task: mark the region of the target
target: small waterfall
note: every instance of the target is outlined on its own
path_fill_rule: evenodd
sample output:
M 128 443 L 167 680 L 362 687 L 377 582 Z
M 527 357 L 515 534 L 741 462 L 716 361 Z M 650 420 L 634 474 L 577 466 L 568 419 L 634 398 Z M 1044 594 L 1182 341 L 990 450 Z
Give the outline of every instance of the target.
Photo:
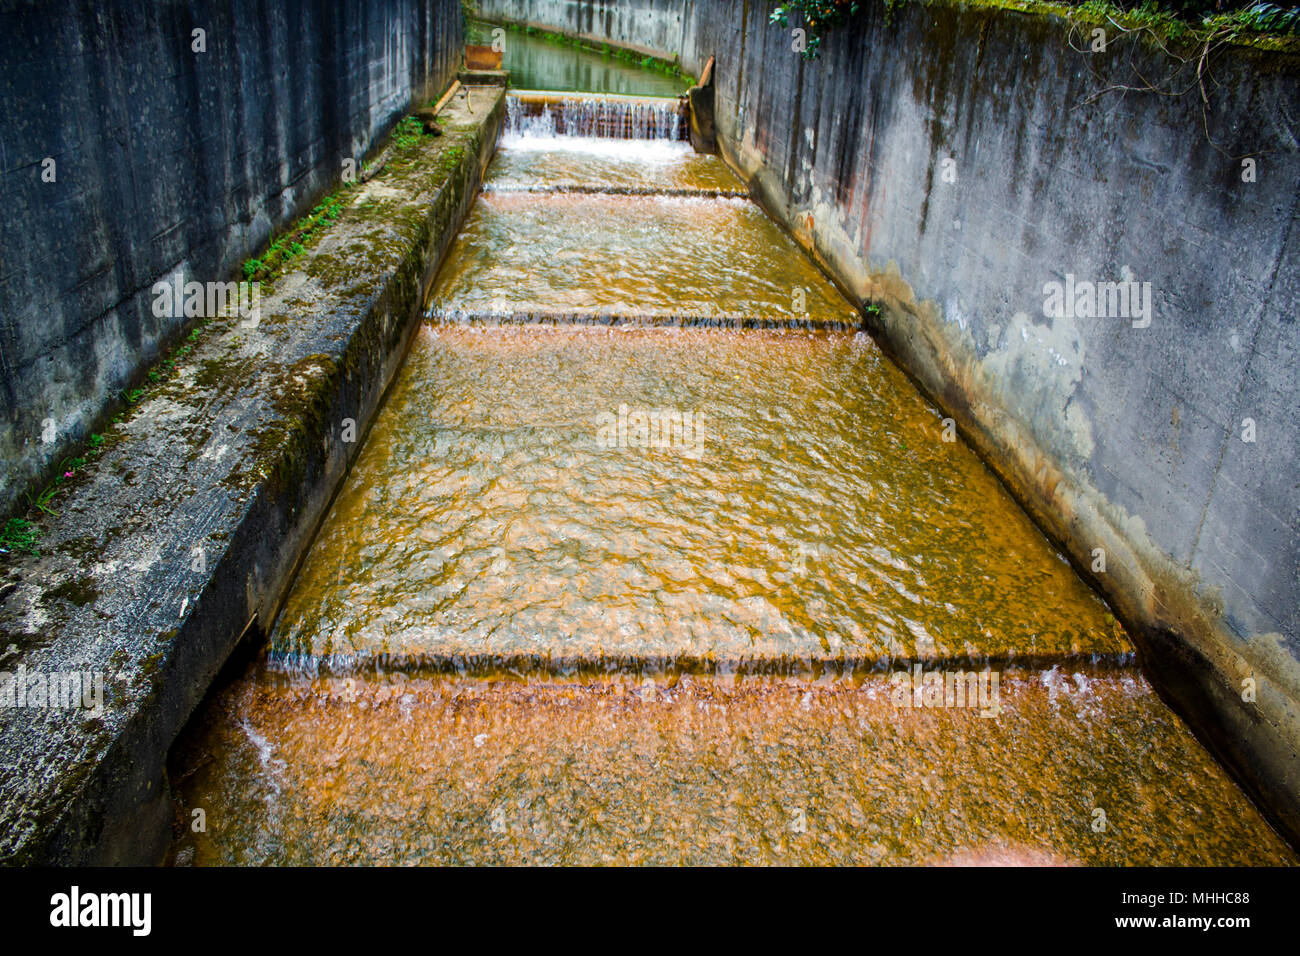
M 508 136 L 548 139 L 553 138 L 557 135 L 555 119 L 549 108 L 544 105 L 540 111 L 527 109 L 518 96 L 512 93 L 506 97 L 507 117 L 503 133 Z
M 687 127 L 683 121 L 685 105 L 677 99 L 638 97 L 568 96 L 522 93 L 510 93 L 507 99 L 507 120 L 505 130 L 506 135 L 553 138 L 557 136 L 656 141 L 682 141 L 688 138 Z

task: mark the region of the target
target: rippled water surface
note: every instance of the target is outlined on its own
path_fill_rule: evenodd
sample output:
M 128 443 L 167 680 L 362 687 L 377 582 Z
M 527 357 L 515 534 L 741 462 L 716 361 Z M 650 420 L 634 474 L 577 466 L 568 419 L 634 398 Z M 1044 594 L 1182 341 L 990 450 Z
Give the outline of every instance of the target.
M 856 313 L 756 205 L 747 200 L 665 196 L 484 193 L 471 212 L 465 230 L 442 269 L 435 303 L 442 309 L 481 314 L 504 311 L 698 317 L 739 315 L 785 321 L 806 315 L 814 321 L 856 324 Z
M 485 180 L 488 191 L 562 191 L 586 189 L 663 191 L 721 191 L 744 195 L 744 185 L 727 167 L 715 157 L 695 153 L 688 143 L 666 140 L 632 145 L 624 141 L 593 138 L 559 138 L 548 140 L 519 137 L 507 137 Z
M 966 446 L 942 441 L 942 422 L 865 335 L 670 329 L 482 329 L 443 326 L 421 330 L 398 383 L 297 582 L 276 633 L 275 649 L 309 655 L 515 658 L 533 654 L 585 659 L 695 659 L 732 663 L 780 658 L 875 662 L 900 655 L 992 657 L 1122 654 L 1129 649 L 1101 603 L 1041 537 Z M 630 427 L 632 410 L 688 412 L 704 425 L 666 448 L 640 447 Z M 615 448 L 602 441 L 601 423 L 613 421 Z M 630 425 L 620 447 L 616 431 L 626 406 Z
M 739 187 L 724 165 L 672 143 L 589 141 L 518 131 L 508 137 L 433 290 L 429 315 L 289 595 L 267 650 L 211 701 L 174 751 L 171 770 L 181 820 L 203 807 L 208 830 L 183 834 L 173 850 L 177 863 L 1295 863 L 1297 859 L 1140 676 L 1125 632 L 962 442 L 945 440 L 944 421 L 857 326 L 852 306 L 750 201 L 710 193 Z M 540 324 L 568 316 L 610 323 L 640 316 L 670 327 Z M 717 317 L 766 317 L 782 328 L 738 330 Z M 943 690 L 956 673 L 980 694 L 967 698 Z
M 188 821 L 190 808 L 206 807 L 207 833 L 187 833 L 176 846 L 181 860 L 204 864 L 342 864 L 619 863 L 1241 865 L 1294 864 L 1297 860 L 1139 676 L 1052 672 L 1005 683 L 1000 716 L 990 720 L 969 709 L 906 710 L 894 705 L 882 678 L 856 682 L 695 678 L 650 682 L 613 677 L 582 682 L 475 680 L 407 675 L 307 680 L 258 671 L 213 701 L 208 733 L 187 743 L 172 768 Z

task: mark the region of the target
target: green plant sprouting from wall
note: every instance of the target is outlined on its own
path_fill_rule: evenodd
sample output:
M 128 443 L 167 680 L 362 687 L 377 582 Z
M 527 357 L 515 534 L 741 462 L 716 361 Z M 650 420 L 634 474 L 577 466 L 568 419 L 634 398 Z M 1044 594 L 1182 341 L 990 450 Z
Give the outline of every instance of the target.
M 38 546 L 38 529 L 33 523 L 23 518 L 10 518 L 0 531 L 0 550 L 7 552 L 23 553 L 35 555 L 39 553 Z
M 791 16 L 801 15 L 805 36 L 801 38 L 802 47 L 799 51 L 805 59 L 815 59 L 819 55 L 824 33 L 856 16 L 865 8 L 865 4 L 851 0 L 788 0 L 777 5 L 770 15 L 769 23 L 779 23 L 784 27 L 789 27 Z
M 1263 37 L 1300 37 L 1300 10 L 1282 7 L 1270 2 L 1235 3 L 1230 0 L 1068 0 L 971 0 L 978 5 L 1055 14 L 1075 22 L 1112 26 L 1122 32 L 1148 32 L 1156 39 L 1176 39 L 1204 47 L 1222 43 L 1252 43 Z M 865 13 L 872 4 L 859 0 L 782 0 L 773 10 L 768 21 L 789 28 L 793 17 L 801 17 L 802 47 L 796 47 L 806 59 L 817 59 L 827 32 Z M 891 22 L 895 10 L 911 0 L 883 0 L 885 23 Z
M 310 247 L 311 242 L 342 216 L 349 193 L 357 188 L 357 182 L 346 182 L 323 199 L 306 215 L 294 222 L 290 228 L 273 239 L 261 256 L 247 259 L 242 266 L 245 279 L 249 281 L 271 282 L 283 275 L 293 259 Z M 411 114 L 399 121 L 392 130 L 387 146 L 375 163 L 382 165 L 408 154 L 428 136 L 436 135 L 425 131 L 421 120 Z M 368 166 L 364 168 L 367 175 L 372 175 L 376 167 Z
M 353 184 L 346 184 L 338 190 L 324 199 L 306 216 L 297 221 L 290 229 L 273 240 L 261 257 L 247 259 L 243 265 L 244 278 L 249 281 L 270 281 L 282 274 L 288 262 L 304 250 L 311 238 L 324 228 L 336 221 L 342 212 L 345 193 Z

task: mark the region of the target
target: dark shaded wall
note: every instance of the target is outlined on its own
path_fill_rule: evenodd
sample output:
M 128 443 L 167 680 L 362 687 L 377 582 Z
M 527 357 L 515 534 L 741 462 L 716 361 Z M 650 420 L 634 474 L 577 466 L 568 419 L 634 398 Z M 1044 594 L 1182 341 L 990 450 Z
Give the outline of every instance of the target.
M 695 71 L 716 54 L 716 122 L 721 150 L 767 206 L 859 301 L 882 306 L 876 333 L 989 460 L 1025 505 L 1136 628 L 1148 671 L 1292 831 L 1300 835 L 1300 327 L 1300 57 L 1237 47 L 1215 48 L 1198 85 L 1199 49 L 1160 48 L 1111 29 L 1106 51 L 1092 52 L 1089 33 L 1057 18 L 946 3 L 867 4 L 862 19 L 829 35 L 817 62 L 804 61 L 791 48 L 791 31 L 767 23 L 773 3 L 750 0 L 607 1 L 483 0 L 483 12 L 614 43 L 628 36 Z M 1055 281 L 1119 281 L 1125 268 L 1152 293 L 1152 321 L 1143 329 L 1122 318 L 1046 315 L 1044 286 Z M 1105 554 L 1105 572 L 1092 573 L 1098 548 Z
M 152 285 L 180 270 L 188 282 L 236 279 L 241 263 L 339 181 L 347 158 L 358 160 L 413 102 L 435 98 L 453 78 L 463 50 L 461 8 L 457 0 L 217 0 L 0 2 L 0 401 L 0 515 L 15 508 L 32 482 L 48 475 L 151 360 L 176 337 L 186 320 L 154 317 Z M 205 30 L 206 52 L 193 51 L 195 28 Z M 46 157 L 54 160 L 55 182 L 42 181 Z

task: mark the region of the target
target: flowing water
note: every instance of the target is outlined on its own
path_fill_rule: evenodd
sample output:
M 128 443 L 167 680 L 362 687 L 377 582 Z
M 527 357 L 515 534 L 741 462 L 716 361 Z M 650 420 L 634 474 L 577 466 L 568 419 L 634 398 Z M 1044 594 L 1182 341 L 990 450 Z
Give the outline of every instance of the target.
M 854 309 L 750 200 L 725 166 L 677 139 L 669 103 L 527 103 L 519 97 L 480 197 L 444 265 L 408 359 L 294 586 L 265 653 L 211 701 L 174 752 L 172 773 L 184 820 L 203 807 L 208 829 L 178 838 L 176 860 L 201 863 L 735 862 L 754 863 L 1294 863 L 1296 858 L 1139 675 L 1125 632 L 965 445 L 946 438 L 943 418 L 857 327 Z M 632 110 L 645 122 L 583 125 L 574 119 L 612 113 Z

